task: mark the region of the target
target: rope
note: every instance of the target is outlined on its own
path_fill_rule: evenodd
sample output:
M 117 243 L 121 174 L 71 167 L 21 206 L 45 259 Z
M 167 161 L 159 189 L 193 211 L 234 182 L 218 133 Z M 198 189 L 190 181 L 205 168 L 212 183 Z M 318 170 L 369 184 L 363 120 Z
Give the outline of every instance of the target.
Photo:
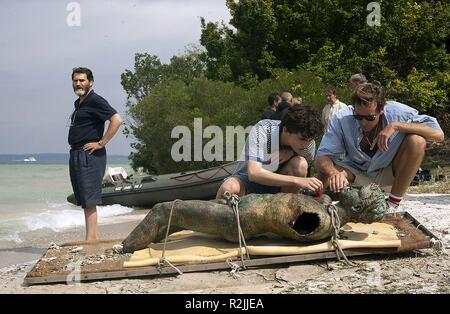
M 356 264 L 352 262 L 349 261 L 341 247 L 339 243 L 339 238 L 340 238 L 339 234 L 341 225 L 340 219 L 338 214 L 336 206 L 333 204 L 331 204 L 326 207 L 331 218 L 332 228 L 333 226 L 333 231 L 331 239 L 331 242 L 335 250 L 335 253 L 339 262 L 341 262 L 341 256 L 344 260 L 344 264 L 348 266 L 356 266 Z
M 444 242 L 442 240 L 438 239 L 436 239 L 432 238 L 430 241 L 431 247 L 437 255 L 441 255 L 442 254 L 446 255 L 448 254 L 445 248 Z
M 165 263 L 166 264 L 167 264 L 174 269 L 181 275 L 183 274 L 181 270 L 180 270 L 171 263 L 165 258 L 165 254 L 167 241 L 171 224 L 171 220 L 173 212 L 173 210 L 177 201 L 180 201 L 177 199 L 172 202 L 172 206 L 170 211 L 168 223 L 165 237 L 164 242 L 162 255 L 158 263 L 158 269 L 161 274 L 161 270 Z
M 188 181 L 192 179 L 194 177 L 196 177 L 202 180 L 208 181 L 209 180 L 216 176 L 219 172 L 221 170 L 225 171 L 228 175 L 229 175 L 233 174 L 229 171 L 223 166 L 219 166 L 217 170 L 211 176 L 207 177 L 203 177 L 198 174 L 211 170 L 206 170 L 197 172 L 190 174 L 188 174 L 172 177 L 169 178 L 172 179 L 182 182 Z M 184 179 L 179 179 L 181 178 L 186 178 Z
M 245 240 L 240 223 L 240 218 L 238 205 L 240 200 L 238 196 L 236 194 L 232 194 L 228 192 L 224 192 L 224 196 L 227 200 L 229 204 L 232 208 L 236 218 L 239 243 L 239 248 L 240 256 L 243 268 L 245 269 L 246 268 L 244 255 L 243 252 L 243 246 L 245 247 L 245 251 L 246 257 L 247 259 L 251 259 L 250 258 Z
M 446 255 L 447 253 L 445 246 L 442 240 L 440 239 L 431 238 L 430 242 L 431 246 L 431 247 L 437 255 L 444 254 Z M 422 225 L 423 226 L 420 222 L 415 229 L 419 229 Z
M 232 277 L 236 279 L 240 277 L 240 275 L 238 273 L 240 269 L 239 265 L 233 262 L 232 261 L 229 257 L 226 261 L 226 262 L 231 269 L 230 274 Z

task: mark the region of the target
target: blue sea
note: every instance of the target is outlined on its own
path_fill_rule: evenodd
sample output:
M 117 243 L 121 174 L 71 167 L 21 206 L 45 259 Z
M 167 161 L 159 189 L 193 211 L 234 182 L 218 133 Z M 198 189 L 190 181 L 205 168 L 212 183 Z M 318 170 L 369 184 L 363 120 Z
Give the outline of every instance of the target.
M 50 229 L 57 232 L 73 227 L 84 225 L 84 214 L 81 208 L 67 202 L 66 198 L 72 191 L 69 175 L 68 163 L 59 161 L 52 162 L 17 162 L 0 163 L 0 242 L 9 241 L 19 243 L 23 241 L 21 234 L 32 231 L 43 229 Z M 106 223 L 114 217 L 126 215 L 133 212 L 132 208 L 116 205 L 98 207 L 99 223 Z M 123 166 L 128 173 L 132 173 L 131 167 L 127 164 L 107 164 L 111 167 Z

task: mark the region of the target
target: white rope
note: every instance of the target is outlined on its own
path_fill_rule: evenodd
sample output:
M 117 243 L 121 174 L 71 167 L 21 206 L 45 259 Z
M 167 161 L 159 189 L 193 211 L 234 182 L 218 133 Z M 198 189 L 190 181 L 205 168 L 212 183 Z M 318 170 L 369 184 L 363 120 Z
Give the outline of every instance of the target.
M 240 275 L 238 273 L 240 269 L 240 266 L 232 261 L 229 257 L 226 261 L 226 262 L 231 269 L 230 274 L 232 277 L 236 279 L 240 277 Z
M 242 265 L 244 269 L 246 268 L 244 255 L 243 252 L 243 245 L 245 248 L 245 252 L 247 260 L 248 259 L 250 259 L 244 235 L 243 234 L 242 229 L 240 223 L 239 206 L 238 206 L 240 201 L 239 197 L 235 194 L 232 194 L 228 192 L 224 192 L 224 196 L 228 201 L 229 204 L 233 210 L 234 214 L 235 214 L 237 226 L 239 245 L 239 249 Z
M 443 254 L 447 255 L 447 250 L 446 252 L 445 246 L 442 240 L 433 238 L 432 237 L 430 241 L 431 247 L 437 255 Z M 423 226 L 420 222 L 415 229 L 419 229 L 422 225 Z
M 443 241 L 439 239 L 431 238 L 430 242 L 432 248 L 437 255 L 443 254 L 447 255 L 447 252 L 444 245 Z
M 330 216 L 333 229 L 333 232 L 331 238 L 331 242 L 335 250 L 335 253 L 339 262 L 341 262 L 341 256 L 344 260 L 343 264 L 344 263 L 348 266 L 356 266 L 356 264 L 352 262 L 349 261 L 341 247 L 339 243 L 339 241 L 340 235 L 339 235 L 341 224 L 339 216 L 337 210 L 336 206 L 333 204 L 331 204 L 326 207 Z
M 161 274 L 161 270 L 165 263 L 166 264 L 167 264 L 174 269 L 181 275 L 184 273 L 181 270 L 175 266 L 168 260 L 164 257 L 161 257 L 158 263 L 158 269 L 160 272 Z
M 169 232 L 171 224 L 171 220 L 174 208 L 177 201 L 180 201 L 177 199 L 173 201 L 169 216 L 166 233 L 164 241 L 163 250 L 161 258 L 159 259 L 158 266 L 158 270 L 161 272 L 162 267 L 166 264 L 167 264 L 174 269 L 181 275 L 183 274 L 181 270 L 180 270 L 167 260 L 165 257 L 166 246 L 169 234 Z

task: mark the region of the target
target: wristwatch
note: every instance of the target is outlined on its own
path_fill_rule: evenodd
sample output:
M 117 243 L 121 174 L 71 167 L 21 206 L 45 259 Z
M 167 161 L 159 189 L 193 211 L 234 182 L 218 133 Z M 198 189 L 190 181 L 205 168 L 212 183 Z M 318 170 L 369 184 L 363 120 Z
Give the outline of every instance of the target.
M 105 146 L 103 140 L 99 140 L 98 143 L 101 147 L 104 147 Z

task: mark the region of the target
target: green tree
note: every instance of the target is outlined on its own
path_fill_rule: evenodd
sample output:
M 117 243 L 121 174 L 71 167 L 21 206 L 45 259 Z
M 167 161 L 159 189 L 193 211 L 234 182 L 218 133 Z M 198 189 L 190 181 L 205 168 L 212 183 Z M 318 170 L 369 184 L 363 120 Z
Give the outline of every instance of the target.
M 228 22 L 235 28 L 231 29 L 223 24 L 220 27 L 218 23 L 206 22 L 202 17 L 201 22 L 202 32 L 200 43 L 208 50 L 205 59 L 208 65 L 208 76 L 215 79 L 230 81 L 238 81 L 245 85 L 250 81 L 254 82 L 254 78 L 263 79 L 270 76 L 272 67 L 275 61 L 273 53 L 269 48 L 269 44 L 274 41 L 273 33 L 277 26 L 277 21 L 273 12 L 271 0 L 245 0 L 238 3 L 231 0 L 227 0 L 226 3 L 232 15 L 232 19 Z
M 191 46 L 186 48 L 185 54 L 178 56 L 173 56 L 168 64 L 163 64 L 157 56 L 146 53 L 136 53 L 135 58 L 134 70 L 125 70 L 121 77 L 121 83 L 127 95 L 127 104 L 129 108 L 129 118 L 123 132 L 127 137 L 132 136 L 136 141 L 130 144 L 135 151 L 131 153 L 130 158 L 135 169 L 142 166 L 147 170 L 152 172 L 156 171 L 155 164 L 156 157 L 155 146 L 149 144 L 148 137 L 154 135 L 150 126 L 159 124 L 162 120 L 160 119 L 147 115 L 146 107 L 138 104 L 145 103 L 144 99 L 148 96 L 163 83 L 167 81 L 179 81 L 189 85 L 196 78 L 204 75 L 206 70 L 206 65 L 202 57 L 202 51 L 197 46 Z M 170 110 L 162 113 L 171 115 Z M 153 100 L 155 104 L 160 104 L 158 100 Z M 170 96 L 178 96 L 176 92 Z M 154 143 L 157 141 L 153 140 L 150 142 Z
M 295 69 L 299 67 L 315 73 L 326 83 L 345 86 L 350 75 L 357 72 L 364 72 L 370 80 L 378 80 L 389 88 L 393 88 L 390 94 L 420 109 L 431 109 L 424 103 L 436 105 L 441 108 L 449 106 L 449 96 L 442 76 L 450 71 L 450 57 L 446 45 L 450 31 L 450 3 L 446 1 L 382 0 L 378 1 L 381 7 L 381 26 L 369 26 L 366 19 L 371 12 L 367 11 L 368 0 L 280 0 L 266 1 L 248 0 L 230 1 L 226 2 L 231 14 L 230 27 L 223 24 L 202 21 L 202 32 L 201 43 L 206 49 L 204 60 L 207 64 L 207 76 L 212 79 L 233 81 L 245 87 L 255 86 L 254 79 L 261 80 L 274 76 L 276 68 Z M 419 93 L 414 94 L 412 99 L 403 92 L 397 92 L 401 87 L 411 85 L 409 81 L 419 79 L 412 69 L 420 73 L 420 80 L 439 90 L 435 93 L 425 93 L 425 84 Z
M 128 112 L 133 121 L 132 132 L 137 142 L 133 144 L 136 152 L 132 154 L 131 159 L 133 168 L 142 167 L 148 170 L 155 169 L 160 173 L 182 171 L 206 168 L 224 163 L 225 159 L 211 162 L 205 161 L 174 161 L 171 154 L 172 147 L 180 138 L 172 138 L 172 130 L 177 126 L 185 126 L 189 128 L 193 137 L 194 133 L 193 124 L 195 118 L 202 118 L 203 131 L 207 126 L 219 126 L 223 133 L 223 159 L 226 158 L 226 143 L 232 139 L 226 136 L 226 126 L 236 127 L 241 126 L 243 130 L 259 121 L 261 111 L 267 107 L 267 96 L 274 91 L 291 91 L 296 95 L 302 95 L 305 102 L 320 108 L 325 104 L 324 91 L 325 85 L 312 74 L 303 70 L 290 71 L 283 69 L 273 71 L 277 74 L 272 78 L 261 81 L 251 88 L 244 88 L 231 82 L 216 81 L 201 77 L 194 79 L 189 85 L 180 80 L 166 80 L 157 86 L 143 99 L 131 107 Z M 234 160 L 239 154 L 236 138 L 234 138 Z M 202 142 L 202 148 L 211 140 L 205 137 Z M 191 157 L 193 157 L 194 144 L 191 138 Z
M 127 95 L 128 105 L 133 100 L 138 101 L 142 100 L 154 87 L 161 83 L 163 75 L 163 65 L 157 56 L 146 53 L 135 53 L 134 72 L 127 69 L 121 76 L 121 83 Z
M 134 67 L 134 71 L 126 69 L 121 76 L 121 83 L 127 95 L 127 101 L 129 106 L 136 101 L 140 101 L 149 94 L 157 86 L 161 83 L 167 80 L 180 80 L 188 84 L 193 81 L 194 78 L 199 77 L 205 74 L 206 66 L 202 56 L 203 52 L 197 46 L 191 46 L 186 48 L 185 54 L 178 56 L 173 56 L 168 64 L 163 64 L 157 56 L 146 53 L 136 53 Z
M 447 94 L 446 91 L 438 88 L 438 79 L 433 77 L 424 71 L 417 71 L 414 67 L 406 79 L 402 81 L 397 79 L 392 82 L 390 90 L 391 90 L 391 97 L 404 99 L 403 100 L 407 103 L 422 112 L 445 108 L 445 102 L 447 98 Z M 448 87 L 449 80 L 445 83 Z M 449 79 L 449 75 L 447 73 L 447 80 Z
M 239 125 L 246 127 L 258 121 L 261 110 L 267 107 L 267 95 L 275 91 L 289 91 L 320 109 L 324 104 L 323 92 L 326 85 L 338 86 L 339 99 L 347 103 L 349 98 L 348 79 L 352 73 L 363 72 L 371 80 L 379 80 L 388 90 L 389 96 L 425 112 L 450 120 L 445 114 L 450 108 L 450 55 L 446 44 L 450 31 L 450 3 L 446 1 L 383 0 L 377 1 L 381 6 L 381 26 L 370 26 L 367 22 L 369 0 L 225 0 L 232 16 L 229 23 L 209 22 L 202 18 L 200 43 L 205 50 L 197 49 L 172 58 L 169 64 L 162 64 L 158 58 L 149 54 L 136 54 L 134 69 L 122 73 L 122 84 L 127 94 L 131 121 L 129 131 L 137 140 L 133 145 L 136 150 L 131 157 L 133 166 L 155 167 L 160 172 L 205 168 L 215 164 L 204 162 L 173 162 L 169 152 L 176 139 L 171 139 L 171 130 L 178 125 L 185 125 L 192 129 L 194 118 L 203 118 L 203 128 L 213 124 L 221 127 Z M 447 124 L 446 132 L 450 132 L 450 123 Z

